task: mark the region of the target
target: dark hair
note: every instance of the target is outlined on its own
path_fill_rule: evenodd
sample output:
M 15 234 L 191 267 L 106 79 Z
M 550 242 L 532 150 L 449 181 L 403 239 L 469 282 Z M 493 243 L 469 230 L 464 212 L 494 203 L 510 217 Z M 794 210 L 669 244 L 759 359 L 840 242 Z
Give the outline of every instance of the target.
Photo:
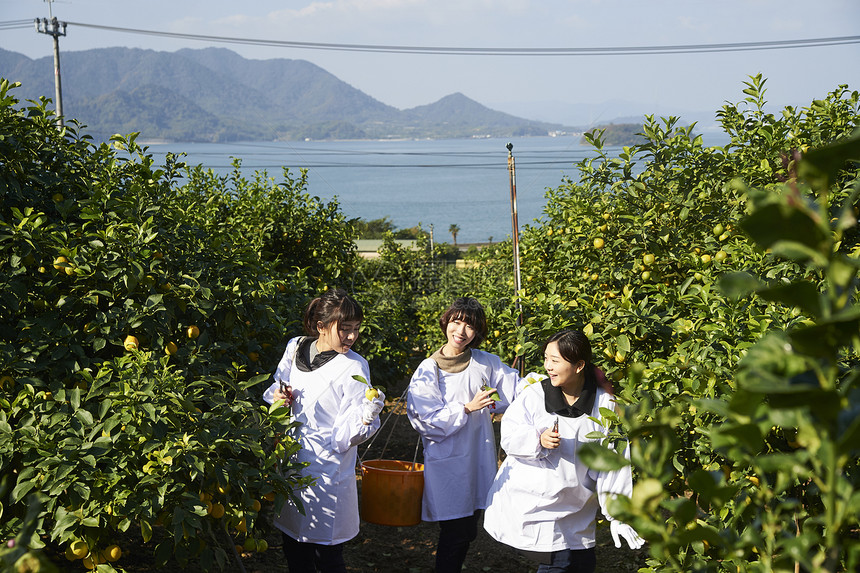
M 341 323 L 349 321 L 363 321 L 363 312 L 360 305 L 343 289 L 337 288 L 328 290 L 311 301 L 305 311 L 303 319 L 303 326 L 306 333 L 311 336 L 316 337 L 320 335 L 316 325 L 320 322 L 325 326 L 329 326 L 334 322 Z
M 551 336 L 546 342 L 543 347 L 544 353 L 549 343 L 556 342 L 558 346 L 561 357 L 566 361 L 574 364 L 581 360 L 588 364 L 592 363 L 592 348 L 590 342 L 587 337 L 582 331 L 574 330 L 563 330 Z
M 543 346 L 544 353 L 549 343 L 557 342 L 561 357 L 566 361 L 575 365 L 579 360 L 583 360 L 586 364 L 585 374 L 587 382 L 597 384 L 607 392 L 614 395 L 614 388 L 612 382 L 608 380 L 602 370 L 592 363 L 593 353 L 589 339 L 582 331 L 574 330 L 563 330 L 551 336 Z
M 460 320 L 472 327 L 475 331 L 475 335 L 468 345 L 467 348 L 476 348 L 487 338 L 488 330 L 486 318 L 484 310 L 480 302 L 473 298 L 469 297 L 457 297 L 450 306 L 440 317 L 439 324 L 443 334 L 446 334 L 448 324 L 453 321 Z

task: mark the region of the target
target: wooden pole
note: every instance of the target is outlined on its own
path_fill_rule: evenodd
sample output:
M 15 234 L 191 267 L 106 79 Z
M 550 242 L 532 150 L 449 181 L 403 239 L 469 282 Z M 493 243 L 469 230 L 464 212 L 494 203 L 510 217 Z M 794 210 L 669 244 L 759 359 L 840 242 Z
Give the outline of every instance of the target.
M 513 259 L 514 265 L 514 281 L 516 305 L 518 314 L 517 321 L 517 326 L 523 325 L 522 307 L 519 295 L 521 288 L 521 279 L 519 249 L 519 236 L 517 207 L 516 186 L 515 161 L 512 152 L 513 144 L 509 142 L 506 146 L 508 153 L 508 167 L 510 182 L 512 229 Z M 518 355 L 514 360 L 513 366 L 519 370 L 521 377 L 524 376 L 524 363 Z

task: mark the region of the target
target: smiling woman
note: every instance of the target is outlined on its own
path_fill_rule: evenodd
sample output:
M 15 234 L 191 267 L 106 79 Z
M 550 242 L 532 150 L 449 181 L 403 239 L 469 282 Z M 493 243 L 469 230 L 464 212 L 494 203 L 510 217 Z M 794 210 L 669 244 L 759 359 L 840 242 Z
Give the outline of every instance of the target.
M 582 446 L 607 432 L 600 420 L 603 410 L 613 411 L 615 404 L 614 396 L 599 386 L 592 358 L 591 344 L 583 331 L 560 331 L 550 337 L 545 346 L 545 368 L 549 377 L 525 387 L 502 421 L 501 442 L 507 456 L 499 470 L 490 492 L 485 527 L 492 537 L 533 557 L 539 562 L 538 573 L 593 573 L 596 565 L 596 515 L 599 508 L 610 521 L 610 530 L 617 548 L 621 539 L 626 540 L 631 549 L 638 549 L 645 543 L 630 526 L 619 521 L 607 511 L 606 500 L 617 495 L 631 496 L 632 490 L 632 474 L 629 465 L 615 471 L 597 471 L 583 463 L 579 453 Z
M 481 511 L 486 507 L 486 495 L 497 467 L 497 458 L 491 413 L 501 413 L 514 399 L 519 379 L 517 371 L 503 364 L 498 356 L 476 349 L 486 337 L 488 328 L 483 307 L 473 298 L 456 298 L 440 318 L 439 324 L 447 340 L 443 347 L 421 363 L 413 375 L 408 389 L 407 410 L 411 424 L 421 435 L 425 456 L 422 520 L 440 523 L 436 555 L 436 572 L 457 572 L 461 570 L 470 545 L 476 538 Z M 492 399 L 497 392 L 499 400 Z
M 303 323 L 308 336 L 292 338 L 274 375 L 274 382 L 263 395 L 268 403 L 280 402 L 291 408 L 294 421 L 298 422 L 296 438 L 302 447 L 297 456 L 299 462 L 306 464 L 301 473 L 315 479 L 315 484 L 300 492 L 301 506 L 289 500 L 273 523 L 283 534 L 283 547 L 290 571 L 308 571 L 345 572 L 343 544 L 357 535 L 359 530 L 358 498 L 355 477 L 356 447 L 376 432 L 380 425 L 378 415 L 384 406 L 384 394 L 371 398 L 364 393 L 370 376 L 367 361 L 352 350 L 363 317 L 362 308 L 342 289 L 329 289 L 310 302 L 304 314 Z

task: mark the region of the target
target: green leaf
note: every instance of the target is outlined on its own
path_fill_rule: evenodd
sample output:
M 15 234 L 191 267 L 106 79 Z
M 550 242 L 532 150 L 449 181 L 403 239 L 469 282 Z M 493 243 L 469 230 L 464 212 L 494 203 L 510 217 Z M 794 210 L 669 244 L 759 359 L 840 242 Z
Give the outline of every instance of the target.
M 736 272 L 724 274 L 720 279 L 719 287 L 728 297 L 737 299 L 745 296 L 760 289 L 764 284 L 761 280 L 747 272 Z
M 748 424 L 728 425 L 724 424 L 713 429 L 710 434 L 714 448 L 718 450 L 720 449 L 733 448 L 739 445 L 744 446 L 746 452 L 759 452 L 765 443 L 757 424 Z
M 65 511 L 65 508 L 61 507 L 57 509 L 56 514 L 57 520 L 53 527 L 51 535 L 55 538 L 59 537 L 63 532 L 76 526 L 80 521 L 74 513 Z
M 74 412 L 75 417 L 79 419 L 84 426 L 91 426 L 94 421 L 93 415 L 87 410 L 83 409 L 79 409 Z
M 814 326 L 806 326 L 792 330 L 789 334 L 789 340 L 796 351 L 810 356 L 824 358 L 831 357 L 842 347 L 849 344 L 857 336 L 860 329 L 860 311 L 854 311 L 827 319 L 819 319 Z
M 578 455 L 585 465 L 598 471 L 612 471 L 620 469 L 629 465 L 629 463 L 625 457 L 617 452 L 594 442 L 584 443 L 578 451 Z
M 851 136 L 833 144 L 817 149 L 811 150 L 804 155 L 798 167 L 798 174 L 809 181 L 813 188 L 820 190 L 824 190 L 837 181 L 837 173 L 846 167 L 846 163 L 851 160 L 860 160 L 860 127 L 853 132 Z
M 761 248 L 770 248 L 779 242 L 798 242 L 813 251 L 819 252 L 830 241 L 829 230 L 825 230 L 812 218 L 808 212 L 784 203 L 772 203 L 757 208 L 753 213 L 741 221 L 741 226 Z
M 839 255 L 832 260 L 828 271 L 828 275 L 836 285 L 847 288 L 849 284 L 857 275 L 859 262 L 855 259 L 849 258 L 843 255 Z
M 630 349 L 630 341 L 627 335 L 621 333 L 616 339 L 616 345 L 618 349 L 624 354 L 629 353 Z
M 822 308 L 820 296 L 816 285 L 810 281 L 804 280 L 800 280 L 793 283 L 760 289 L 757 294 L 766 300 L 783 303 L 791 307 L 798 307 L 806 313 L 812 316 L 820 316 L 822 313 Z
M 22 500 L 27 494 L 29 492 L 36 486 L 36 482 L 33 480 L 26 480 L 18 483 L 11 493 L 11 498 L 13 502 L 17 502 Z
M 810 261 L 815 265 L 819 267 L 824 267 L 827 263 L 827 256 L 821 249 L 817 250 L 806 245 L 798 241 L 788 240 L 780 240 L 771 244 L 772 251 L 775 255 L 800 262 Z

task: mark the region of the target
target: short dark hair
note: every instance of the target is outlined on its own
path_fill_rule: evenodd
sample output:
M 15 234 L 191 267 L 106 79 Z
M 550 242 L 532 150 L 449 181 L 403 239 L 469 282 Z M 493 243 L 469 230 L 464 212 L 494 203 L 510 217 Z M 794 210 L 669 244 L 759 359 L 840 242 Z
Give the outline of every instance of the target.
M 470 297 L 457 297 L 452 303 L 448 309 L 440 316 L 439 324 L 443 334 L 446 334 L 448 324 L 453 321 L 460 320 L 464 322 L 473 328 L 475 332 L 475 336 L 466 347 L 471 348 L 476 348 L 487 338 L 488 330 L 486 318 L 484 310 L 479 301 Z
M 305 311 L 303 319 L 303 326 L 307 334 L 315 337 L 319 335 L 317 325 L 320 321 L 324 326 L 328 326 L 334 322 L 341 323 L 349 321 L 356 321 L 361 322 L 363 318 L 363 312 L 361 306 L 341 288 L 330 289 L 312 300 Z
M 590 365 L 593 357 L 591 344 L 587 337 L 582 331 L 574 330 L 563 330 L 552 335 L 546 342 L 543 347 L 544 353 L 549 343 L 555 342 L 558 344 L 559 352 L 563 359 L 572 364 L 574 364 L 581 360 Z

